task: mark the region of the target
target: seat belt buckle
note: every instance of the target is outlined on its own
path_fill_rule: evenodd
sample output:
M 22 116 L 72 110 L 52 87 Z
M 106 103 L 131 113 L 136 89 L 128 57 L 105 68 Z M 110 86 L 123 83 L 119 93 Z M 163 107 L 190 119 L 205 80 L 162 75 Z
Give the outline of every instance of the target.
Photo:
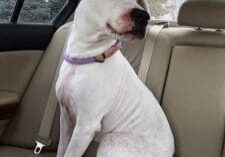
M 35 156 L 36 155 L 40 155 L 40 154 L 42 151 L 45 146 L 46 148 L 46 145 L 38 141 L 35 141 L 36 145 L 34 151 Z

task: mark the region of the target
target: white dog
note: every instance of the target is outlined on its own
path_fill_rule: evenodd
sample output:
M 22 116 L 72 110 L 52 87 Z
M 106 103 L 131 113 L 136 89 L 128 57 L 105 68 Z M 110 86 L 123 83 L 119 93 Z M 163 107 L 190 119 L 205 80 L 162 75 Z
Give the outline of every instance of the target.
M 74 22 L 67 46 L 65 60 L 62 65 L 56 87 L 57 96 L 61 105 L 60 138 L 57 157 L 81 157 L 92 140 L 94 139 L 100 142 L 98 150 L 97 157 L 172 157 L 174 152 L 174 139 L 168 121 L 159 104 L 153 95 L 139 79 L 128 62 L 119 50 L 120 45 L 118 40 L 131 40 L 144 38 L 147 24 L 149 19 L 149 15 L 140 5 L 136 0 L 82 0 L 76 10 Z

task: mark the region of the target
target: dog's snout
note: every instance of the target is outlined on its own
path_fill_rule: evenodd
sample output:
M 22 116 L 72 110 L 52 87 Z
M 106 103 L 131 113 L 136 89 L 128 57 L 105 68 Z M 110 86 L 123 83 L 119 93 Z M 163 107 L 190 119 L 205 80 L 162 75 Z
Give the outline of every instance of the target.
M 145 11 L 137 8 L 134 8 L 131 12 L 131 17 L 132 19 L 137 25 L 142 26 L 146 26 L 150 17 L 148 13 L 148 12 Z

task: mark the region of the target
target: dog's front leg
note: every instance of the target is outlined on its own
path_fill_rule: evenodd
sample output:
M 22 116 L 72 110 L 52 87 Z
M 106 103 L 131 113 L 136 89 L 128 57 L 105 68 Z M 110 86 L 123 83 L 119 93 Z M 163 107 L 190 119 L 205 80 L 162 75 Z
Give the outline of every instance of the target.
M 101 129 L 101 121 L 96 121 L 97 118 L 93 117 L 91 118 L 87 118 L 87 116 L 83 115 L 77 117 L 77 121 L 76 126 L 73 133 L 70 143 L 67 149 L 64 157 L 81 157 L 84 153 L 87 148 L 95 135 L 95 133 Z
M 69 115 L 66 111 L 64 107 L 61 104 L 60 124 L 60 137 L 58 146 L 57 157 L 63 157 L 66 151 L 70 141 L 73 131 L 74 127 L 71 123 L 70 118 L 69 120 Z

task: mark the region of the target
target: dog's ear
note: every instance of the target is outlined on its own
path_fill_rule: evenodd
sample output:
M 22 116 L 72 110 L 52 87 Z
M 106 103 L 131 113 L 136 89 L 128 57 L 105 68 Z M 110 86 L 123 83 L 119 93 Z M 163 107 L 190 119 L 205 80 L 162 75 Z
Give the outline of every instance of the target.
M 150 10 L 150 8 L 148 2 L 150 0 L 141 0 L 141 4 L 140 4 L 149 14 L 150 15 L 151 15 Z

